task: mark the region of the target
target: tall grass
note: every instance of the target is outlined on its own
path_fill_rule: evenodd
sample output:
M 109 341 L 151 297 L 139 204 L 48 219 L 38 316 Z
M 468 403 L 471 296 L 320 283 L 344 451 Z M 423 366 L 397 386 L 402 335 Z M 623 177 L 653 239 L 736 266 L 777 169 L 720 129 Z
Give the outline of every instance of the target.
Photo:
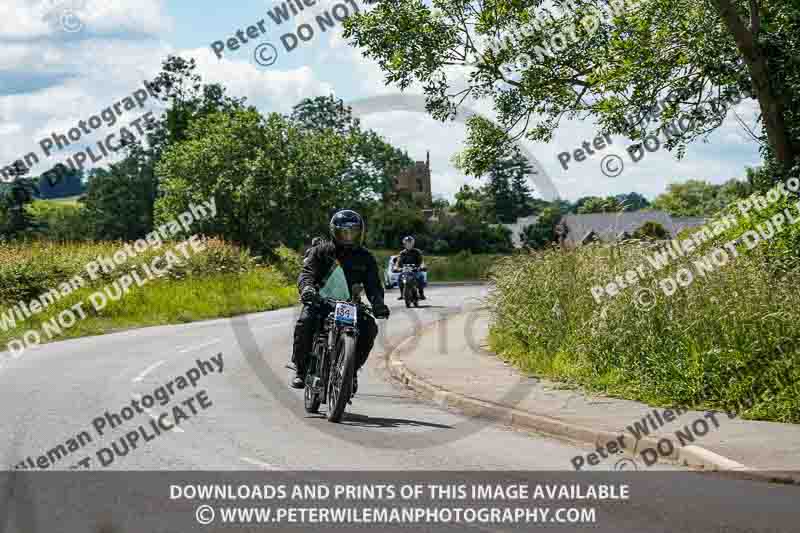
M 0 245 L 0 313 L 7 313 L 8 308 L 21 300 L 26 303 L 75 276 L 82 276 L 85 286 L 56 301 L 41 312 L 11 327 L 0 327 L 0 351 L 4 350 L 9 341 L 32 329 L 41 331 L 41 326 L 75 304 L 82 302 L 87 318 L 64 330 L 52 340 L 103 333 L 135 327 L 186 322 L 268 310 L 293 305 L 297 298 L 295 287 L 278 268 L 258 265 L 246 250 L 225 242 L 209 238 L 203 251 L 189 254 L 188 259 L 176 252 L 184 264 L 174 266 L 165 277 L 147 282 L 141 287 L 134 286 L 119 300 L 108 300 L 108 304 L 98 311 L 90 304 L 89 295 L 107 286 L 138 266 L 174 248 L 172 244 L 164 244 L 160 249 L 149 249 L 93 281 L 86 271 L 86 264 L 100 256 L 111 256 L 125 243 L 68 243 L 36 242 L 24 245 Z M 43 334 L 42 341 L 51 340 Z
M 644 261 L 644 251 L 639 245 L 604 247 L 593 246 L 576 250 L 553 250 L 498 262 L 494 276 L 497 286 L 490 300 L 496 318 L 489 340 L 496 351 L 525 370 L 583 385 L 597 391 L 658 404 L 675 404 L 707 408 L 735 409 L 746 417 L 787 422 L 800 422 L 800 295 L 798 274 L 775 274 L 758 253 L 746 255 L 667 297 L 655 282 L 687 264 L 677 262 L 638 286 L 650 289 L 655 297 L 651 309 L 635 305 L 636 287 L 626 289 L 615 298 L 596 303 L 590 291 L 593 286 L 605 284 Z

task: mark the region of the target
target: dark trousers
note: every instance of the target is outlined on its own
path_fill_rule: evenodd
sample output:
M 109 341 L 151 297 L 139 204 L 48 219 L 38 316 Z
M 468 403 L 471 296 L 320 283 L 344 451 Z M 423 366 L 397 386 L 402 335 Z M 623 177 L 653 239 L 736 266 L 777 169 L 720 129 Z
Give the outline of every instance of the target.
M 312 352 L 314 335 L 325 316 L 333 310 L 329 306 L 315 307 L 304 305 L 295 326 L 292 360 L 300 373 L 304 374 L 306 370 L 305 366 L 307 357 Z M 378 333 L 378 327 L 373 318 L 365 313 L 359 312 L 357 320 L 359 334 L 356 346 L 357 360 L 357 369 L 361 368 L 366 361 L 374 345 L 374 341 Z

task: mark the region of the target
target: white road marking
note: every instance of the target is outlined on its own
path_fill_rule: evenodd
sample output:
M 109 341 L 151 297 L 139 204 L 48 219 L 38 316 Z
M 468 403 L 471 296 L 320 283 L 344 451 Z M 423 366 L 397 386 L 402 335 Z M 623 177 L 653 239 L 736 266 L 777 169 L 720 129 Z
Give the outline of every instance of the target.
M 270 470 L 281 470 L 280 467 L 252 459 L 244 457 L 239 458 L 243 461 L 251 464 L 257 466 Z
M 165 363 L 165 360 L 162 360 L 155 363 L 147 368 L 140 374 L 131 381 L 135 383 L 142 381 L 146 375 L 150 373 L 151 371 Z
M 216 344 L 220 342 L 220 339 L 216 339 L 200 345 L 184 348 L 178 350 L 178 353 L 185 353 L 203 348 L 209 346 Z
M 142 410 L 147 414 L 154 420 L 158 423 L 158 417 L 154 414 L 148 409 L 142 406 Z M 169 431 L 173 431 L 181 433 L 186 433 L 183 429 L 176 425 L 174 425 Z M 139 393 L 133 393 L 132 396 L 134 400 L 140 401 L 142 397 Z

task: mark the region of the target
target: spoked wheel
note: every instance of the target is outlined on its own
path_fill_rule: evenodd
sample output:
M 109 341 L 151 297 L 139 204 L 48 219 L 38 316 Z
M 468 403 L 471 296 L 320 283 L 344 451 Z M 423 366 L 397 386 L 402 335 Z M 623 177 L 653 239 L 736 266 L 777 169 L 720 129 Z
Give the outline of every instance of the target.
M 336 364 L 331 369 L 329 380 L 328 408 L 327 419 L 332 422 L 336 423 L 341 421 L 347 404 L 351 396 L 351 390 L 355 368 L 356 350 L 356 339 L 348 335 L 342 335 L 337 344 Z

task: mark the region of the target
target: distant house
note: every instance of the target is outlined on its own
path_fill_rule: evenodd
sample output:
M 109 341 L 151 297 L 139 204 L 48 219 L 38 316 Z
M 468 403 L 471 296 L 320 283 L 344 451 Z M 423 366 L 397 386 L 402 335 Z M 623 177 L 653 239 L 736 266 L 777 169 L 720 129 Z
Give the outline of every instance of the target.
M 592 240 L 598 240 L 602 242 L 614 241 L 629 237 L 646 222 L 651 221 L 659 223 L 674 237 L 684 229 L 702 226 L 707 220 L 700 217 L 671 217 L 667 212 L 655 210 L 641 210 L 629 212 L 582 214 L 571 214 L 563 217 L 561 222 L 566 225 L 568 232 L 564 242 L 568 245 L 580 245 Z

